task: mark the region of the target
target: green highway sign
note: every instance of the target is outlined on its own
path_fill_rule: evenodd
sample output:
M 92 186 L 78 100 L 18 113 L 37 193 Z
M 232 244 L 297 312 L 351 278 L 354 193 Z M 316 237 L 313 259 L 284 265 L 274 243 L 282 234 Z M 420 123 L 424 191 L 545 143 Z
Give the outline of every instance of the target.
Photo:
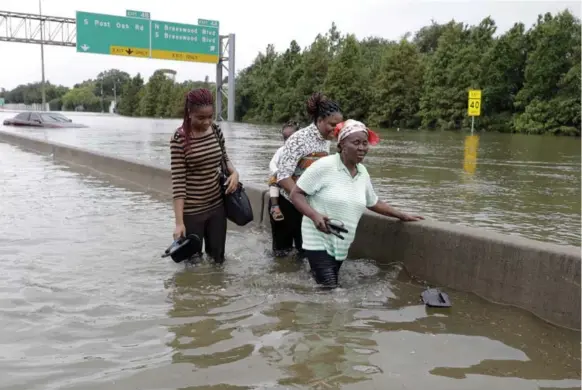
M 133 18 L 150 19 L 150 14 L 151 13 L 147 12 L 132 10 L 126 10 L 126 16 L 129 17 Z
M 213 63 L 218 63 L 220 39 L 219 34 L 218 21 L 198 19 L 206 24 L 192 25 L 170 22 L 158 21 L 147 19 L 141 15 L 149 17 L 149 13 L 127 10 L 127 17 L 77 11 L 76 25 L 77 29 L 77 52 L 84 53 L 117 55 L 135 57 Z
M 151 53 L 152 58 L 214 63 L 218 62 L 219 48 L 219 36 L 218 29 L 205 26 L 156 21 L 152 21 L 152 30 Z
M 137 57 L 150 57 L 150 22 L 146 20 L 102 14 L 89 13 L 85 12 L 77 11 L 76 20 L 77 42 L 77 52 L 99 54 L 122 55 Z
M 1 97 L 0 98 L 0 107 L 5 105 L 5 98 Z

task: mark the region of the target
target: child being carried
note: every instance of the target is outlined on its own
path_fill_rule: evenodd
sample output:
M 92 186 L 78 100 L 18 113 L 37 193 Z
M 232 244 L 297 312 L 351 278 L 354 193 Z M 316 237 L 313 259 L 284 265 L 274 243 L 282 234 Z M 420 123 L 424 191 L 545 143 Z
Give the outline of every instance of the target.
M 284 218 L 279 206 L 278 201 L 280 189 L 277 183 L 277 173 L 279 160 L 285 145 L 283 145 L 277 150 L 269 164 L 270 173 L 269 184 L 269 189 L 271 204 L 270 213 L 274 221 L 282 221 Z M 283 140 L 285 141 L 300 128 L 296 121 L 290 121 L 282 126 L 282 132 Z

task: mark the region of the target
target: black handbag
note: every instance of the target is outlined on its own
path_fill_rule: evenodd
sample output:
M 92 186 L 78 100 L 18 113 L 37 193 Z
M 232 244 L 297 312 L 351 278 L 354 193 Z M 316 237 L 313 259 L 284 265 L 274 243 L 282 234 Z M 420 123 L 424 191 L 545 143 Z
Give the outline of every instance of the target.
M 253 212 L 250 200 L 249 199 L 244 188 L 243 184 L 239 181 L 237 190 L 229 194 L 225 194 L 226 187 L 225 183 L 228 177 L 227 173 L 228 170 L 225 158 L 226 153 L 218 135 L 220 129 L 213 123 L 213 130 L 222 152 L 221 165 L 221 171 L 219 177 L 219 183 L 223 196 L 227 219 L 239 226 L 244 226 L 253 221 Z

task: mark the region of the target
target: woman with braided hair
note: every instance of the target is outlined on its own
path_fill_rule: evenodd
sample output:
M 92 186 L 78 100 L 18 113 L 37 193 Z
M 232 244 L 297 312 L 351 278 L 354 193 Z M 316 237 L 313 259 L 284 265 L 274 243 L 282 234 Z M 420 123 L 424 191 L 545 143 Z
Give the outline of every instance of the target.
M 226 153 L 225 140 L 220 127 L 213 122 L 214 110 L 214 101 L 211 91 L 202 88 L 192 90 L 185 96 L 183 124 L 174 133 L 170 142 L 172 187 L 175 221 L 174 240 L 189 233 L 197 235 L 204 244 L 206 254 L 219 263 L 224 262 L 227 221 L 223 201 L 223 193 L 219 181 L 221 165 L 223 158 L 228 168 L 225 193 L 231 193 L 237 188 L 239 176 Z
M 382 215 L 398 218 L 402 221 L 418 221 L 424 219 L 422 216 L 410 215 L 397 210 L 378 198 L 374 190 L 367 169 L 362 163 L 369 150 L 369 145 L 376 145 L 380 137 L 361 122 L 350 119 L 335 126 L 334 133 L 338 141 L 339 153 L 319 159 L 300 177 L 291 193 L 291 199 L 299 211 L 307 217 L 302 220 L 302 233 L 305 240 L 304 247 L 311 269 L 317 283 L 327 288 L 338 288 L 338 276 L 340 268 L 347 256 L 350 247 L 355 237 L 355 233 L 360 219 L 366 209 Z
M 310 125 L 296 132 L 287 139 L 279 160 L 277 174 L 277 183 L 281 189 L 279 200 L 279 206 L 281 213 L 286 217 L 282 220 L 275 220 L 271 214 L 270 219 L 273 243 L 273 249 L 275 256 L 283 256 L 293 249 L 293 243 L 301 256 L 303 253 L 301 227 L 302 215 L 291 202 L 289 195 L 297 180 L 314 161 L 329 154 L 330 144 L 329 140 L 333 137 L 333 128 L 344 119 L 338 104 L 320 93 L 315 93 L 307 100 L 307 112 L 312 121 Z M 269 204 L 270 209 L 273 204 Z

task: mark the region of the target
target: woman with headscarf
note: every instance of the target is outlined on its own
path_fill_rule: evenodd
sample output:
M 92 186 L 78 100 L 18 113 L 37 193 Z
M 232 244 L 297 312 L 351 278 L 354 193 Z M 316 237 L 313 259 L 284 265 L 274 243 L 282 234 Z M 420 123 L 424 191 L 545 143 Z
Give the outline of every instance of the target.
M 276 256 L 285 256 L 294 246 L 301 256 L 303 250 L 301 232 L 301 225 L 302 215 L 290 201 L 289 195 L 297 180 L 314 161 L 329 154 L 329 141 L 333 135 L 333 128 L 344 119 L 343 118 L 339 105 L 320 93 L 315 93 L 307 100 L 307 111 L 312 121 L 311 125 L 299 130 L 289 137 L 279 159 L 277 175 L 277 183 L 281 189 L 279 200 L 279 206 L 281 213 L 286 217 L 282 220 L 275 220 L 271 214 L 270 220 L 273 242 L 273 251 Z M 270 201 L 269 210 L 272 205 Z
M 380 138 L 362 123 L 354 120 L 348 120 L 335 127 L 334 132 L 338 140 L 338 153 L 318 160 L 299 178 L 296 185 L 291 192 L 291 199 L 298 211 L 309 218 L 303 218 L 302 226 L 303 248 L 310 264 L 311 269 L 317 283 L 329 288 L 337 288 L 339 270 L 354 239 L 358 223 L 366 208 L 379 214 L 397 218 L 403 221 L 417 221 L 425 218 L 406 214 L 397 210 L 378 198 L 374 190 L 368 173 L 362 162 L 368 151 L 370 145 L 378 144 Z M 342 239 L 335 234 L 343 235 Z M 333 228 L 339 225 L 341 229 Z

